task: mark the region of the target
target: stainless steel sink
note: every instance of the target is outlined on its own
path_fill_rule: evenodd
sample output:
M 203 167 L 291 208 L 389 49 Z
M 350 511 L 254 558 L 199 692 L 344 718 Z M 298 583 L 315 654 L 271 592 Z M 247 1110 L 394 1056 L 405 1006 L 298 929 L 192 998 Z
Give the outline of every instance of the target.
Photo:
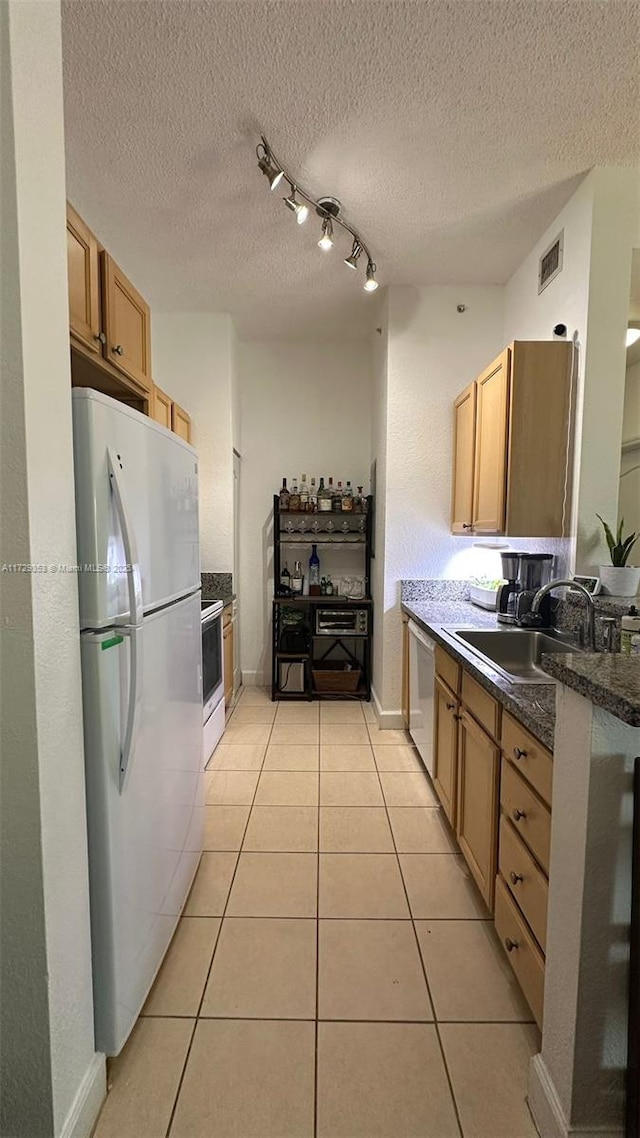
M 448 630 L 452 636 L 462 642 L 495 670 L 501 673 L 512 683 L 553 683 L 554 681 L 540 666 L 542 653 L 569 653 L 582 652 L 581 648 L 549 630 L 538 630 L 514 628 L 481 630 L 462 629 Z

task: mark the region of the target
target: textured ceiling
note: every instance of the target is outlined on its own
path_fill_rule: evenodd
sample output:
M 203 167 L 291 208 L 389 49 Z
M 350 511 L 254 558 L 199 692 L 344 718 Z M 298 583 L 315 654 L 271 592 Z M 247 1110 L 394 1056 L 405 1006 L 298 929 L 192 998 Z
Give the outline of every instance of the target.
M 263 131 L 284 163 L 312 193 L 338 196 L 346 216 L 371 244 L 381 284 L 504 283 L 571 194 L 580 175 L 594 164 L 631 164 L 639 159 L 639 0 L 410 0 L 71 0 L 62 4 L 69 197 L 152 303 L 160 309 L 230 311 L 243 338 L 319 335 L 356 338 L 371 326 L 371 298 L 340 261 L 350 250 L 346 237 L 329 254 L 318 251 L 316 218 L 299 227 L 256 167 L 254 147 Z

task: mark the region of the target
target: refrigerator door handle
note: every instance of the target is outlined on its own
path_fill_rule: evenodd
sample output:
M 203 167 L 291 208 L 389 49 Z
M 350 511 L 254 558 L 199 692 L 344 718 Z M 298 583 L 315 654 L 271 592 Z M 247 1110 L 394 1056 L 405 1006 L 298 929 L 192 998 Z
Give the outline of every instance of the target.
M 129 598 L 130 622 L 125 622 L 135 626 L 142 624 L 143 615 L 141 577 L 135 534 L 131 525 L 126 506 L 121 476 L 120 477 L 121 464 L 113 449 L 109 447 L 107 453 L 109 476 L 117 512 L 119 517 L 127 568 L 127 577 Z
M 127 713 L 124 738 L 121 751 L 119 770 L 119 794 L 123 793 L 128 773 L 130 760 L 135 744 L 138 729 L 142 690 L 142 658 L 141 629 L 136 626 L 129 626 L 125 628 L 119 628 L 119 632 L 129 638 L 130 650 L 129 691 Z

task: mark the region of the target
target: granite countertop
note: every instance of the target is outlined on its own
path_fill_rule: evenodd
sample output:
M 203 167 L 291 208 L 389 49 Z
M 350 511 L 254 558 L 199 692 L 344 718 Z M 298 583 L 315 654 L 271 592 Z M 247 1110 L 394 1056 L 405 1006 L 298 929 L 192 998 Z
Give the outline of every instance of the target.
M 640 658 L 624 656 L 619 654 L 590 654 L 546 655 L 542 656 L 542 668 L 557 680 L 576 691 L 623 722 L 635 727 L 640 727 Z
M 236 593 L 225 593 L 220 591 L 216 592 L 212 592 L 208 590 L 205 596 L 204 592 L 201 598 L 205 601 L 210 601 L 212 602 L 222 600 L 225 608 L 229 606 L 236 598 Z
M 553 751 L 555 726 L 555 683 L 511 684 L 461 643 L 455 642 L 446 634 L 446 626 L 458 625 L 469 628 L 496 628 L 497 624 L 495 612 L 481 609 L 467 601 L 435 599 L 422 601 L 403 601 L 401 608 L 451 655 L 463 665 L 475 679 L 547 747 Z M 563 659 L 577 659 L 565 655 Z

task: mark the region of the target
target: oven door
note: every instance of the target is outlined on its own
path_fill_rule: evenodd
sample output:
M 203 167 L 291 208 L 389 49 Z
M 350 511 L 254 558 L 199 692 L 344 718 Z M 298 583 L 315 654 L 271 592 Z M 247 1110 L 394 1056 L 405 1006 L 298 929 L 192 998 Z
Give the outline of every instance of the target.
M 223 616 L 223 606 L 221 602 L 212 609 L 207 611 L 202 618 L 203 694 L 203 721 L 205 724 L 222 698 L 224 693 L 223 660 L 223 634 L 222 630 Z

